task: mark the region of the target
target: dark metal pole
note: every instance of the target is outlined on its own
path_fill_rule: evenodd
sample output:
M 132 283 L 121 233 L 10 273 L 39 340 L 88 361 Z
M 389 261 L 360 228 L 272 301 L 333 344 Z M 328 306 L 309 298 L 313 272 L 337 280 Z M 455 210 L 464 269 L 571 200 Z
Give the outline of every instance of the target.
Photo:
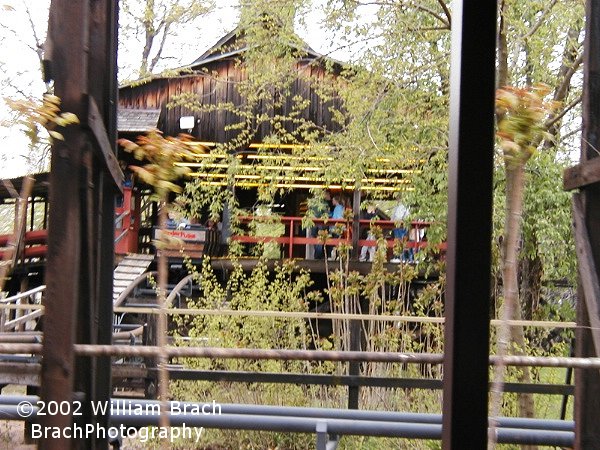
M 566 419 L 569 396 L 568 394 L 564 394 L 562 400 L 560 417 L 561 421 Z M 573 369 L 571 368 L 567 368 L 566 372 L 565 381 L 565 385 L 572 385 Z M 571 343 L 570 356 L 575 356 L 575 342 L 574 339 Z
M 103 345 L 112 343 L 112 303 L 114 255 L 114 211 L 116 188 L 109 175 L 103 169 L 97 157 L 92 163 L 95 170 L 92 198 L 96 221 L 89 224 L 93 229 L 93 241 L 87 242 L 96 257 L 92 260 L 92 290 L 90 297 L 91 318 L 90 329 L 95 331 L 89 336 L 93 342 Z M 94 99 L 101 115 L 100 120 L 105 126 L 107 141 L 111 147 L 112 152 L 116 155 L 117 79 L 116 75 L 117 27 L 118 5 L 116 0 L 104 0 L 91 3 L 90 46 L 93 50 L 90 56 L 90 78 L 88 82 L 90 98 Z M 93 357 L 88 359 L 89 363 L 78 368 L 79 372 L 89 380 L 87 396 L 91 401 L 108 402 L 112 392 L 111 357 Z M 85 423 L 108 426 L 109 415 L 94 415 L 87 401 L 84 405 Z M 99 435 L 89 437 L 86 447 L 91 449 L 108 447 L 107 439 Z M 83 325 L 87 319 L 79 315 L 79 323 Z M 103 73 L 103 77 L 97 77 L 95 73 Z
M 491 246 L 492 191 L 494 133 L 495 43 L 497 5 L 495 1 L 462 0 L 454 3 L 452 24 L 449 167 L 448 236 L 444 378 L 443 383 L 443 448 L 449 450 L 484 449 L 487 445 L 489 327 Z
M 583 122 L 581 156 L 582 164 L 598 157 L 597 150 L 600 145 L 600 0 L 587 0 L 586 5 L 586 20 L 584 57 Z M 600 413 L 600 372 L 575 369 L 575 409 L 576 435 L 575 448 L 589 450 L 600 449 L 600 428 L 597 423 L 597 418 Z M 596 272 L 600 275 L 600 183 L 595 183 L 584 188 L 583 195 L 585 219 Z M 578 291 L 577 322 L 579 326 L 576 332 L 576 356 L 581 357 L 598 356 L 589 328 L 591 323 L 589 314 L 597 314 L 597 310 L 592 312 L 588 311 L 586 305 L 589 299 L 585 299 L 581 285 Z
M 358 260 L 360 252 L 358 242 L 360 238 L 360 213 L 361 193 L 360 189 L 356 188 L 353 192 L 353 212 L 352 235 L 352 243 L 351 260 Z
M 351 320 L 349 328 L 350 336 L 350 351 L 361 351 L 361 322 L 358 320 Z M 352 386 L 348 386 L 348 409 L 359 409 L 359 398 L 360 388 L 357 384 Z M 358 361 L 350 361 L 348 374 L 351 376 L 360 376 L 360 367 L 361 363 Z

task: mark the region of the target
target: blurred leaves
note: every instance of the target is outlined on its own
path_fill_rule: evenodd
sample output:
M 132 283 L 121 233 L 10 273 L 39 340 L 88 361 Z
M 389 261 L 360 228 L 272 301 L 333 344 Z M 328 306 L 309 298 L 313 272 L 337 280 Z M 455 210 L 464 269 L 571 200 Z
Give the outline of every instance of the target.
M 49 94 L 44 94 L 41 103 L 36 99 L 16 100 L 8 98 L 4 99 L 6 103 L 17 115 L 17 123 L 23 127 L 25 133 L 33 145 L 37 145 L 41 143 L 47 138 L 51 145 L 53 139 L 60 140 L 64 140 L 63 135 L 56 129 L 59 127 L 66 127 L 73 124 L 79 124 L 79 119 L 75 114 L 68 112 L 64 113 L 60 113 L 60 105 L 61 101 L 59 97 Z M 44 137 L 42 130 L 48 131 L 48 138 Z
M 559 104 L 552 101 L 544 101 L 551 91 L 549 86 L 542 84 L 537 84 L 531 87 L 519 88 L 509 86 L 497 90 L 496 97 L 496 110 L 499 117 L 497 135 L 507 166 L 511 167 L 525 164 L 532 157 L 542 140 L 552 138 L 547 132 L 545 122 L 552 112 L 556 110 Z
M 153 130 L 144 135 L 138 136 L 136 143 L 126 139 L 121 139 L 117 142 L 138 160 L 148 162 L 142 166 L 128 166 L 132 171 L 144 182 L 154 187 L 157 198 L 161 200 L 166 199 L 170 192 L 180 193 L 183 189 L 175 182 L 181 178 L 187 176 L 192 169 L 176 164 L 180 162 L 196 160 L 198 152 L 203 152 L 205 148 L 198 145 L 191 146 L 192 136 L 181 134 L 177 137 L 165 137 L 159 130 Z

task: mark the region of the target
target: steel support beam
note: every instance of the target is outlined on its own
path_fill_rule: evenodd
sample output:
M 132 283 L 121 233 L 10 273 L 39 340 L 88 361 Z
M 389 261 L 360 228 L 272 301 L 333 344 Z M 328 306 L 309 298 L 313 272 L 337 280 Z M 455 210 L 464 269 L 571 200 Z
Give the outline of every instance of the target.
M 50 202 L 53 206 L 48 235 L 48 254 L 47 258 L 43 353 L 41 381 L 41 397 L 45 402 L 72 400 L 75 360 L 73 345 L 75 343 L 81 256 L 81 217 L 82 205 L 79 189 L 81 174 L 81 156 L 86 138 L 80 127 L 70 126 L 63 131 L 65 141 L 56 141 L 52 151 L 50 179 Z M 48 39 L 52 45 L 51 66 L 55 81 L 55 94 L 61 98 L 61 108 L 83 118 L 87 114 L 81 101 L 83 95 L 87 90 L 87 22 L 89 10 L 88 1 L 53 0 L 50 9 Z M 46 415 L 41 419 L 42 426 L 65 428 L 71 425 L 72 419 L 70 415 Z M 40 439 L 39 449 L 51 450 L 71 449 L 70 440 L 63 437 L 55 439 Z
M 583 123 L 581 153 L 581 166 L 588 168 L 597 166 L 598 158 L 597 150 L 600 146 L 600 0 L 587 0 L 586 5 L 586 19 L 584 61 L 583 114 Z M 600 449 L 600 428 L 597 424 L 597 419 L 600 412 L 600 372 L 575 369 L 575 409 L 576 435 L 575 448 L 589 450 Z M 590 325 L 598 320 L 600 298 L 588 298 L 591 292 L 584 293 L 584 281 L 580 270 L 579 300 L 577 310 L 576 357 L 598 357 L 590 329 Z M 587 230 L 589 246 L 592 254 L 587 256 L 593 260 L 591 270 L 595 270 L 597 276 L 600 276 L 600 183 L 586 185 L 582 192 L 584 219 Z
M 445 346 L 443 404 L 443 448 L 457 450 L 487 448 L 488 373 L 492 203 L 492 189 L 494 134 L 495 48 L 497 5 L 495 1 L 459 0 L 453 4 L 451 61 L 449 160 L 447 283 L 445 307 Z
M 111 392 L 111 370 L 110 357 L 103 355 L 74 355 L 74 344 L 110 345 L 112 338 L 112 291 L 114 196 L 119 187 L 120 175 L 114 154 L 116 143 L 116 58 L 117 0 L 52 0 L 49 19 L 48 44 L 45 65 L 47 79 L 54 79 L 55 94 L 62 99 L 61 109 L 78 115 L 82 125 L 66 127 L 63 133 L 65 140 L 53 144 L 50 179 L 50 201 L 53 205 L 48 238 L 43 353 L 41 377 L 41 397 L 46 403 L 68 401 L 76 397 L 83 401 L 81 423 L 108 425 L 108 416 L 94 416 L 89 402 L 108 400 Z M 107 447 L 107 439 L 95 435 L 80 440 L 58 439 L 40 439 L 40 449 L 84 448 L 92 450 Z M 43 417 L 43 425 L 64 428 L 72 425 L 73 419 L 70 414 Z

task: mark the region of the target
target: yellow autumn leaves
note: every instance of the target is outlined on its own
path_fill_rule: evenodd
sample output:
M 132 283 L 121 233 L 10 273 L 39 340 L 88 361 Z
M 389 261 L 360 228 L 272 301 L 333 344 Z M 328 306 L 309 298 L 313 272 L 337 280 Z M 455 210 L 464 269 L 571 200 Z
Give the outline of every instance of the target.
M 545 124 L 546 119 L 557 108 L 557 102 L 543 100 L 551 91 L 549 86 L 542 84 L 536 84 L 527 88 L 505 87 L 497 90 L 496 97 L 496 110 L 498 118 L 498 126 L 497 135 L 507 166 L 524 165 L 531 157 L 542 140 L 549 137 Z
M 38 126 L 45 128 L 49 134 L 51 143 L 53 139 L 60 140 L 64 140 L 63 135 L 55 129 L 58 127 L 65 127 L 72 124 L 79 124 L 79 119 L 75 114 L 68 112 L 60 113 L 60 98 L 51 94 L 44 94 L 41 102 L 32 99 L 20 100 L 13 100 L 5 97 L 6 104 L 18 115 L 18 123 L 22 125 L 25 129 L 25 133 L 34 145 L 39 143 L 41 139 L 39 133 Z
M 154 187 L 157 198 L 164 199 L 169 192 L 181 192 L 181 187 L 174 182 L 185 176 L 192 170 L 188 167 L 177 165 L 178 162 L 196 160 L 198 150 L 202 151 L 197 144 L 193 149 L 189 144 L 193 139 L 190 135 L 181 134 L 177 137 L 164 137 L 159 130 L 152 130 L 145 135 L 139 136 L 135 142 L 125 139 L 121 139 L 117 142 L 138 160 L 148 162 L 143 166 L 128 166 L 143 182 Z

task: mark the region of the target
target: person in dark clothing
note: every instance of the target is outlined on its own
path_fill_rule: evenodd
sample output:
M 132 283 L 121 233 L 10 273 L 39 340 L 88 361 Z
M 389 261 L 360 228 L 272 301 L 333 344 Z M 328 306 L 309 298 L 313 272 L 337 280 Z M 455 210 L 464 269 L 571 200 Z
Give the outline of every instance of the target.
M 330 206 L 329 207 L 330 195 L 331 194 L 326 190 L 321 198 L 314 198 L 310 201 L 309 210 L 309 217 L 319 219 L 329 216 Z M 322 223 L 318 223 L 307 229 L 307 236 L 317 239 L 319 231 L 325 230 L 326 226 Z M 315 244 L 313 247 L 313 259 L 324 259 L 325 255 L 324 246 L 323 244 Z

